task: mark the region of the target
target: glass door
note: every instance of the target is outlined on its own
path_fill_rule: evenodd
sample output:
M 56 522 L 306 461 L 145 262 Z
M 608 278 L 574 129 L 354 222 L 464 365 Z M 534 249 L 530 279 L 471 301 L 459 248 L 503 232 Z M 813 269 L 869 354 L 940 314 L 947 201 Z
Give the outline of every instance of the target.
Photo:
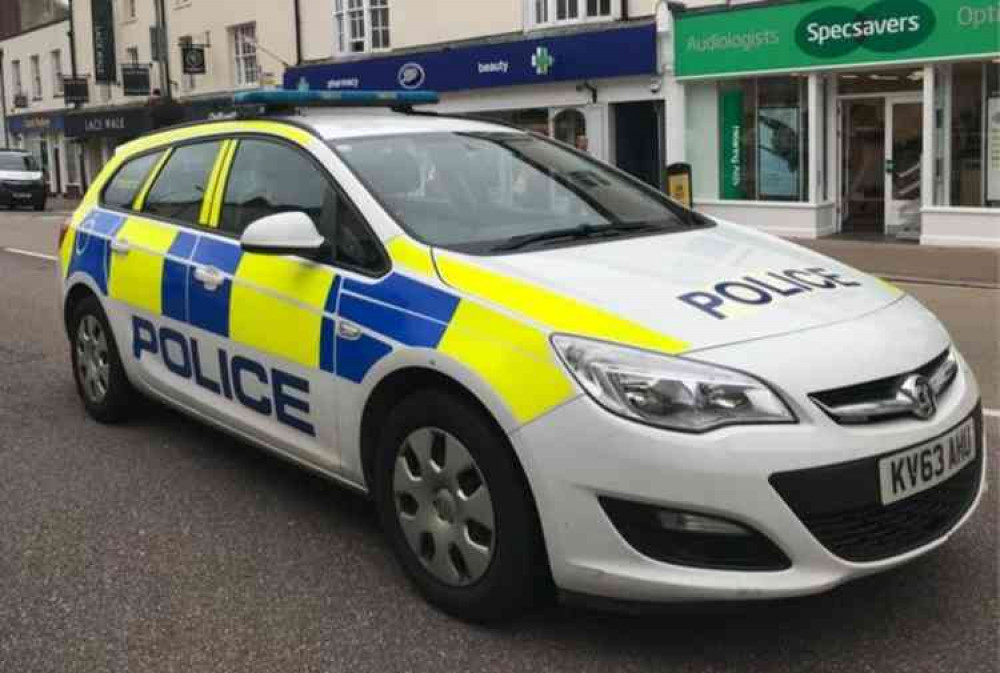
M 841 100 L 841 113 L 843 120 L 842 136 L 843 140 L 841 176 L 841 231 L 846 234 L 876 236 L 881 236 L 884 230 L 886 181 L 884 175 L 886 121 L 885 116 L 886 103 L 882 97 Z
M 919 238 L 922 178 L 923 126 L 923 106 L 920 99 L 895 97 L 887 97 L 886 102 L 885 187 L 885 231 L 887 235 L 905 238 Z

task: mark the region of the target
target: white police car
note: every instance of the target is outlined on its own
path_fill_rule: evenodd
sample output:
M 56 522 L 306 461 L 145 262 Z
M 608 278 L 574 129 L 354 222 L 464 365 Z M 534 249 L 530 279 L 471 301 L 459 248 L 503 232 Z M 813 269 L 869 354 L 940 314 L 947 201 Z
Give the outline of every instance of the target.
M 983 490 L 985 463 L 979 395 L 973 376 L 941 324 L 915 301 L 884 282 L 781 240 L 690 212 L 626 175 L 558 143 L 500 125 L 396 109 L 201 123 L 155 133 L 121 147 L 62 234 L 61 273 L 74 372 L 87 411 L 102 423 L 123 419 L 139 391 L 372 496 L 400 564 L 426 598 L 455 615 L 482 620 L 512 615 L 555 587 L 569 594 L 646 601 L 757 599 L 811 594 L 912 559 L 942 544 L 971 514 Z M 429 93 L 374 94 L 246 93 L 242 102 L 294 105 L 428 102 Z

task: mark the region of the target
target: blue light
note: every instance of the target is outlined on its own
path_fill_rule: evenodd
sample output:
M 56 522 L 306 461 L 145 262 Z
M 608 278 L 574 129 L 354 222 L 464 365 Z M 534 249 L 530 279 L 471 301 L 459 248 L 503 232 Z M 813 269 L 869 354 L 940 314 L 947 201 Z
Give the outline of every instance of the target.
M 283 90 L 257 90 L 235 93 L 233 99 L 235 105 L 257 105 L 283 107 L 363 107 L 378 106 L 387 107 L 409 105 L 424 105 L 435 104 L 440 101 L 440 96 L 436 92 L 428 91 L 307 91 Z

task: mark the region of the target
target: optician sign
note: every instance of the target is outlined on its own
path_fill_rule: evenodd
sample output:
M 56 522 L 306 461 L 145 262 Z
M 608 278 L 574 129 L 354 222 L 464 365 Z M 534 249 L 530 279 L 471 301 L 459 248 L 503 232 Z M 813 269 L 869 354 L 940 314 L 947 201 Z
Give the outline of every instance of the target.
M 801 0 L 778 5 L 734 9 L 679 12 L 676 16 L 675 47 L 677 77 L 688 78 L 779 71 L 798 71 L 839 66 L 903 62 L 966 56 L 988 56 L 1000 53 L 1000 0 L 833 0 L 823 2 Z
M 383 57 L 343 63 L 322 64 L 288 69 L 284 83 L 286 89 L 334 90 L 351 89 L 425 89 L 443 92 L 564 81 L 654 74 L 657 70 L 656 29 L 653 23 L 611 30 L 589 30 L 569 35 L 475 46 L 448 48 L 396 57 Z

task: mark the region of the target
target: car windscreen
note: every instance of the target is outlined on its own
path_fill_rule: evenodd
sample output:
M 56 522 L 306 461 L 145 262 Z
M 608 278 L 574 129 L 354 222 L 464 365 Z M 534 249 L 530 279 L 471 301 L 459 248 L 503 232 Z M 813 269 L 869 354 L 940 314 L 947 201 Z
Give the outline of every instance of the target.
M 27 171 L 36 172 L 39 170 L 38 165 L 33 156 L 16 153 L 0 153 L 0 170 L 7 171 Z
M 397 135 L 335 140 L 329 144 L 409 234 L 428 244 L 476 254 L 484 254 L 564 243 L 583 243 L 624 236 L 678 232 L 709 225 L 708 221 L 682 208 L 658 192 L 582 154 L 542 137 L 517 132 L 480 133 L 451 132 Z

